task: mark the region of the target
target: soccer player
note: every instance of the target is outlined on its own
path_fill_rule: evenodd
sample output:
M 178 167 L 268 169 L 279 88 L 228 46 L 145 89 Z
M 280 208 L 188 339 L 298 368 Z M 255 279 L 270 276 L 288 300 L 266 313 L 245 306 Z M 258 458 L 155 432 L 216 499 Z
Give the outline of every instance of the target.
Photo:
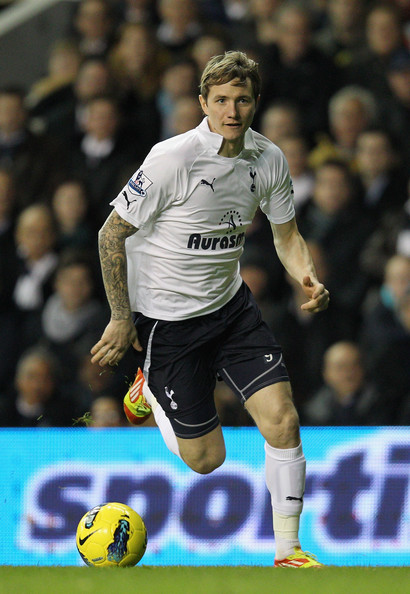
M 92 349 L 92 361 L 101 365 L 116 365 L 131 344 L 143 357 L 143 378 L 139 373 L 135 381 L 152 407 L 155 418 L 168 447 L 197 473 L 210 473 L 225 460 L 225 445 L 213 398 L 216 376 L 222 378 L 241 400 L 265 439 L 266 483 L 271 495 L 276 546 L 275 566 L 305 568 L 321 566 L 313 556 L 302 551 L 298 536 L 299 518 L 302 511 L 306 464 L 300 439 L 298 415 L 292 400 L 291 387 L 280 347 L 265 323 L 249 290 L 240 277 L 238 262 L 243 250 L 245 231 L 259 206 L 271 223 L 275 248 L 287 272 L 301 283 L 307 299 L 301 308 L 315 314 L 328 306 L 329 293 L 317 278 L 310 254 L 296 224 L 291 181 L 286 160 L 277 146 L 250 128 L 259 98 L 261 84 L 257 64 L 241 52 L 231 51 L 210 59 L 201 77 L 199 102 L 206 117 L 198 127 L 154 146 L 139 169 L 111 203 L 115 207 L 99 233 L 99 249 L 105 289 L 111 309 L 111 318 L 100 339 Z

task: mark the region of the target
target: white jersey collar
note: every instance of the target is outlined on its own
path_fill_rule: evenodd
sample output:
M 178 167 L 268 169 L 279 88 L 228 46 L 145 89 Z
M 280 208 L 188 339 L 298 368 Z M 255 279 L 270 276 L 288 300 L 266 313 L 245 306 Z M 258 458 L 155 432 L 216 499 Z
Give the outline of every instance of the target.
M 197 127 L 197 129 L 200 133 L 200 136 L 205 144 L 209 147 L 215 150 L 216 154 L 220 150 L 222 142 L 222 135 L 211 131 L 208 124 L 208 118 L 207 115 Z M 251 151 L 257 151 L 257 147 L 254 139 L 254 135 L 253 131 L 250 127 L 245 133 L 244 144 L 244 149 Z

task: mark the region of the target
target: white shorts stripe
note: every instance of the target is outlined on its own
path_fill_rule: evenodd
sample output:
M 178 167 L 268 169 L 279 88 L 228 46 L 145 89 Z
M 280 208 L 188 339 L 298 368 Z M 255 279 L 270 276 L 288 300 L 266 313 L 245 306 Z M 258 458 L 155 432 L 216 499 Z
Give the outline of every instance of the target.
M 187 427 L 198 427 L 202 426 L 207 425 L 213 421 L 218 418 L 218 415 L 214 415 L 211 419 L 205 422 L 197 424 L 190 424 L 184 423 L 175 418 L 174 417 L 174 422 Z
M 148 386 L 149 384 L 149 370 L 151 362 L 152 343 L 155 330 L 158 323 L 158 321 L 156 321 L 151 330 L 148 341 L 145 360 L 144 363 L 144 367 L 143 374 L 147 383 Z
M 254 383 L 277 367 L 282 363 L 283 355 L 281 354 L 279 359 L 276 364 L 271 367 L 261 374 L 252 380 L 248 385 L 243 388 L 243 391 L 245 391 Z

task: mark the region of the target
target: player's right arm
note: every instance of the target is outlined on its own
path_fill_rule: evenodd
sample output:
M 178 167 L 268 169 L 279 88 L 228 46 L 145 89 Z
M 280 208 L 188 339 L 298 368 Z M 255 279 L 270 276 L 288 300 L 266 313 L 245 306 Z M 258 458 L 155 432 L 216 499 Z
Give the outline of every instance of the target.
M 114 209 L 100 230 L 98 238 L 99 254 L 104 285 L 107 298 L 111 311 L 111 318 L 100 339 L 91 350 L 93 364 L 98 362 L 101 366 L 117 364 L 131 344 L 138 350 L 142 350 L 138 340 L 136 329 L 132 320 L 127 281 L 127 262 L 125 246 L 125 240 L 136 232 L 137 228 L 122 218 Z

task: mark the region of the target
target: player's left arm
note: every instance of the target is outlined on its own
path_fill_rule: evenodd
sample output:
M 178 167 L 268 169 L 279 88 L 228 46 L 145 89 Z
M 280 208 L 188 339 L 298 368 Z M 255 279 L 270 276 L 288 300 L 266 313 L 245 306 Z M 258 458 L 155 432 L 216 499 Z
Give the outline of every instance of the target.
M 328 307 L 329 299 L 329 293 L 323 284 L 319 282 L 311 255 L 305 241 L 299 232 L 295 217 L 288 222 L 281 224 L 271 223 L 275 247 L 279 258 L 287 271 L 292 277 L 300 283 L 308 301 L 301 306 L 301 309 L 314 313 L 324 310 Z

